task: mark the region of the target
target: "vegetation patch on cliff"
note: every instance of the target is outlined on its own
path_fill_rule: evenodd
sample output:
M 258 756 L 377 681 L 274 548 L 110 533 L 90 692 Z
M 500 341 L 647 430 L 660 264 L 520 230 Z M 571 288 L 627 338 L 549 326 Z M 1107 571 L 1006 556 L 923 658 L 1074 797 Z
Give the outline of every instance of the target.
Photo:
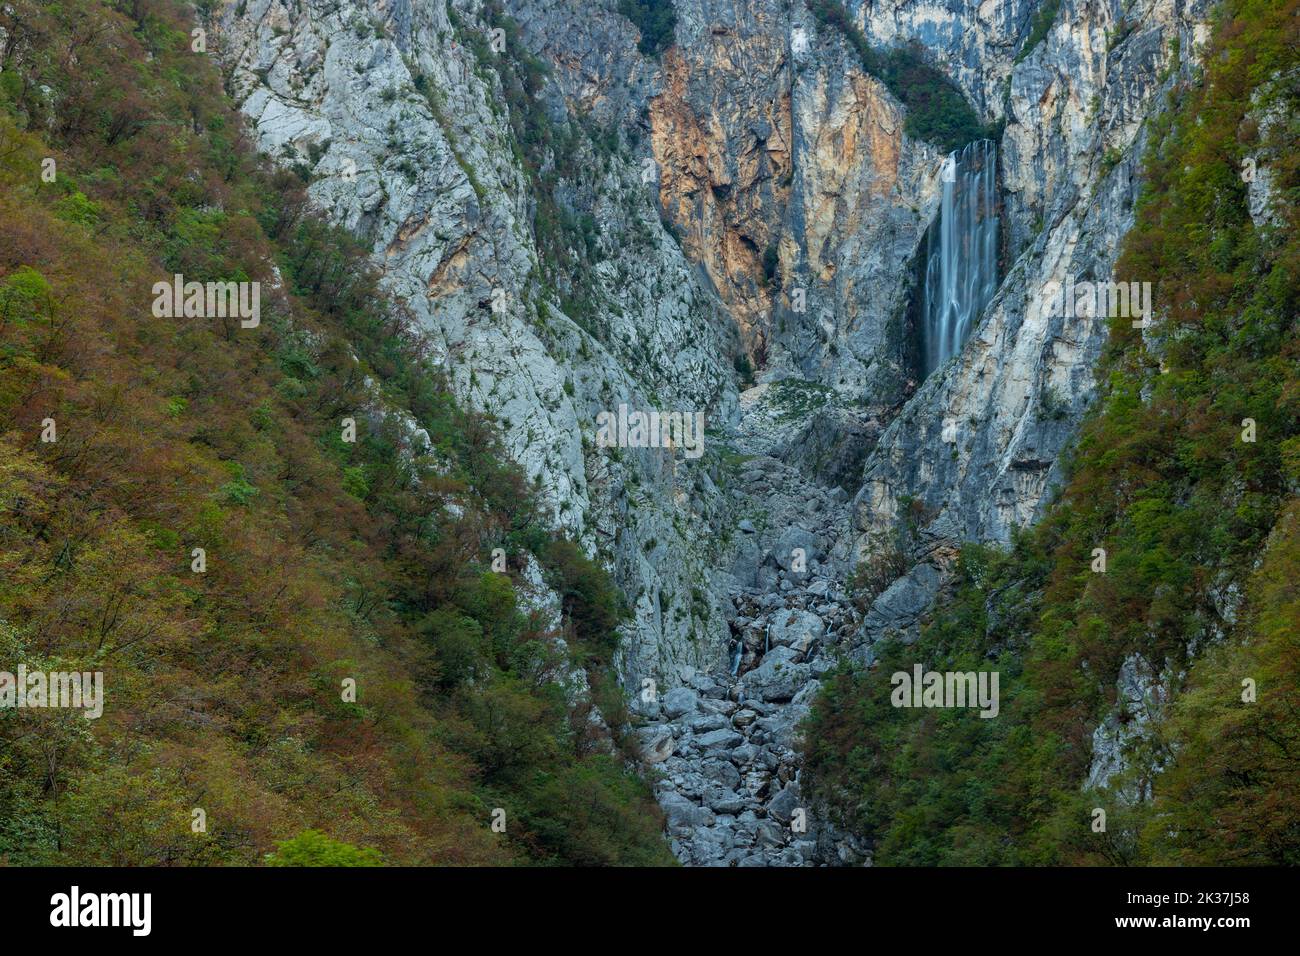
M 796 379 L 782 379 L 772 385 L 767 400 L 775 410 L 779 421 L 793 421 L 807 419 L 813 412 L 822 407 L 830 400 L 833 391 L 830 386 L 815 381 Z
M 1022 47 L 1014 62 L 1019 63 L 1026 59 L 1045 38 L 1055 20 L 1060 8 L 1060 0 L 1043 0 L 1030 21 L 1030 30 Z
M 905 131 L 912 137 L 931 142 L 947 151 L 953 151 L 971 142 L 988 136 L 989 132 L 973 108 L 953 82 L 939 70 L 925 62 L 922 50 L 913 44 L 882 50 L 872 46 L 839 0 L 810 0 L 809 9 L 820 22 L 840 32 L 857 55 L 865 71 L 879 79 L 906 108 Z
M 619 0 L 618 11 L 636 25 L 641 35 L 638 45 L 639 52 L 648 56 L 657 56 L 673 44 L 676 21 L 676 14 L 672 0 Z
M 580 205 L 587 193 L 584 182 L 607 172 L 614 157 L 627 152 L 615 127 L 601 128 L 586 116 L 572 115 L 552 120 L 541 96 L 551 71 L 547 63 L 527 50 L 519 24 L 506 14 L 500 0 L 487 0 L 478 13 L 485 25 L 502 30 L 505 47 L 503 53 L 493 53 L 486 38 L 488 33 L 449 7 L 449 17 L 460 38 L 475 55 L 481 70 L 494 72 L 500 80 L 516 159 L 531 188 L 530 196 L 535 202 L 532 225 L 541 268 L 538 310 L 544 312 L 546 297 L 557 301 L 565 314 L 591 335 L 601 339 L 607 330 L 598 303 L 600 295 L 595 267 L 605 258 L 616 237 L 603 235 L 591 208 Z

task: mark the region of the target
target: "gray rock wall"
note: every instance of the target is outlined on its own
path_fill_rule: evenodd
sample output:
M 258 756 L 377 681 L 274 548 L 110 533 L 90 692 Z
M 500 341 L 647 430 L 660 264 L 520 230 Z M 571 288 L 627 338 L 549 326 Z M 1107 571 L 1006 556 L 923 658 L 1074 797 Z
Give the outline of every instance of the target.
M 1163 95 L 1180 71 L 1193 70 L 1196 45 L 1204 40 L 1205 4 L 1158 0 L 1132 6 L 1123 16 L 1119 5 L 1065 0 L 1047 37 L 1021 63 L 1010 66 L 1007 124 L 999 145 L 1010 265 L 997 294 L 962 353 L 929 378 L 886 429 L 866 463 L 856 503 L 863 548 L 874 534 L 900 521 L 903 502 L 917 501 L 928 536 L 959 540 L 1007 541 L 1013 528 L 1036 519 L 1061 476 L 1060 459 L 1095 391 L 1092 371 L 1106 335 L 1104 320 L 1064 317 L 1046 303 L 1044 292 L 1052 282 L 1109 280 L 1124 235 L 1131 225 L 1148 118 L 1163 105 Z
M 507 67 L 486 44 L 488 22 L 479 0 L 227 0 L 215 13 L 214 45 L 259 149 L 306 176 L 314 204 L 369 243 L 386 285 L 415 311 L 461 399 L 500 418 L 509 452 L 535 481 L 556 522 L 611 568 L 634 606 L 619 665 L 627 687 L 694 688 L 666 698 L 644 734 L 646 756 L 675 775 L 660 791 L 683 860 L 719 863 L 859 862 L 862 848 L 819 822 L 797 839 L 785 828 L 797 801 L 796 726 L 824 672 L 844 652 L 865 661 L 881 633 L 915 634 L 960 540 L 1000 541 L 1041 513 L 1093 391 L 1092 370 L 1105 338 L 1104 322 L 1065 319 L 1043 306 L 1048 282 L 1108 278 L 1132 213 L 1148 120 L 1205 38 L 1206 0 L 1064 0 L 1043 40 L 1024 50 L 1035 0 L 852 0 L 846 6 L 874 44 L 912 43 L 956 81 L 986 121 L 1005 120 L 998 145 L 1006 276 L 964 351 L 922 383 L 914 380 L 907 312 L 917 252 L 936 213 L 942 152 L 906 134 L 904 106 L 797 0 L 676 0 L 676 42 L 657 59 L 637 52 L 637 29 L 605 0 L 502 0 L 525 49 L 549 71 L 529 110 L 563 131 L 563 155 L 538 156 L 511 134 Z M 632 409 L 706 412 L 708 453 L 697 461 L 667 450 L 597 448 L 596 415 L 625 403 Z M 894 536 L 907 508 L 916 530 L 910 568 L 860 617 L 842 590 L 856 558 Z M 583 224 L 585 256 L 541 242 L 534 220 L 545 200 Z M 739 398 L 738 356 L 754 364 L 760 387 Z M 804 647 L 800 612 L 831 624 Z M 795 546 L 817 555 L 806 573 L 788 560 Z M 786 378 L 812 389 L 769 392 Z M 547 596 L 531 565 L 531 589 Z

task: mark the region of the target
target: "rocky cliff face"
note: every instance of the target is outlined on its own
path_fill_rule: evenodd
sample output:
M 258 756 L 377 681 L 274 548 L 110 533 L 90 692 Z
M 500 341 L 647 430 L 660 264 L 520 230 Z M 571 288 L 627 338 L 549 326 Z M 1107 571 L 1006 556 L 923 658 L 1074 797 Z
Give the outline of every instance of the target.
M 878 80 L 864 73 L 841 35 L 817 25 L 806 9 L 765 0 L 679 5 L 678 45 L 663 59 L 662 92 L 650 99 L 649 112 L 662 207 L 683 235 L 686 253 L 703 265 L 741 329 L 748 354 L 765 381 L 790 376 L 823 381 L 850 398 L 875 403 L 892 403 L 905 387 L 907 346 L 901 321 L 907 275 L 903 268 L 926 226 L 938 156 L 932 147 L 904 136 L 902 108 Z
M 936 213 L 943 152 L 905 132 L 905 107 L 864 69 L 845 37 L 795 0 L 677 0 L 674 42 L 658 57 L 637 52 L 638 30 L 603 0 L 228 0 L 215 15 L 215 45 L 261 151 L 308 177 L 313 201 L 368 242 L 388 284 L 431 331 L 457 392 L 502 421 L 510 451 L 536 480 L 557 521 L 611 566 L 634 606 L 621 664 L 628 690 L 684 688 L 695 695 L 646 705 L 647 752 L 670 771 L 661 793 L 684 859 L 696 863 L 857 862 L 861 849 L 829 829 L 796 836 L 788 828 L 798 790 L 794 722 L 828 664 L 851 647 L 863 654 L 884 630 L 914 628 L 943 583 L 942 571 L 960 539 L 1001 540 L 1038 514 L 1059 472 L 1059 458 L 1092 394 L 1091 368 L 1104 339 L 1104 322 L 1054 315 L 1041 294 L 1050 281 L 1106 279 L 1131 216 L 1145 125 L 1175 73 L 1193 69 L 1205 0 L 1063 0 L 1045 35 L 1027 47 L 1037 0 L 848 2 L 847 11 L 873 44 L 912 44 L 956 82 L 986 122 L 1004 121 L 998 144 L 1004 279 L 961 354 L 920 383 L 910 317 L 918 255 Z M 596 415 L 619 407 L 706 412 L 707 454 L 691 461 L 678 450 L 597 448 Z M 859 619 L 843 594 L 847 571 L 904 522 L 914 529 L 909 570 Z M 765 629 L 803 613 L 813 638 L 772 647 Z M 817 562 L 807 577 L 789 561 L 806 534 Z M 737 401 L 747 362 L 763 389 Z
M 734 406 L 732 325 L 714 293 L 662 227 L 637 165 L 626 150 L 601 153 L 594 132 L 621 118 L 632 94 L 602 92 L 601 70 L 635 90 L 639 79 L 634 31 L 625 19 L 596 8 L 584 15 L 588 48 L 549 48 L 528 34 L 536 52 L 563 61 L 535 107 L 566 133 L 578 173 L 558 182 L 556 201 L 573 219 L 589 216 L 595 263 L 583 273 L 585 328 L 542 268 L 532 220 L 537 201 L 510 126 L 492 29 L 474 6 L 458 12 L 440 0 L 396 0 L 390 3 L 249 0 L 223 6 L 215 44 L 226 65 L 229 84 L 264 154 L 302 171 L 320 208 L 371 243 L 387 284 L 435 335 L 440 357 L 460 395 L 502 421 L 510 451 L 538 484 L 557 521 L 613 566 L 634 604 L 625 669 L 633 685 L 644 675 L 673 682 L 680 668 L 710 665 L 725 641 L 721 618 L 703 612 L 722 603 L 710 582 L 708 474 L 658 450 L 626 453 L 595 448 L 596 415 L 624 404 L 635 410 L 704 411 L 710 425 Z M 516 11 L 525 28 L 544 23 L 553 34 L 571 11 L 543 3 Z M 706 593 L 695 614 L 673 616 L 657 596 L 693 592 Z
M 976 4 L 955 0 L 928 3 L 923 0 L 869 0 L 849 5 L 865 34 L 873 41 L 889 45 L 916 43 L 961 87 L 978 111 L 987 118 L 1003 115 L 1005 80 L 1025 41 L 1033 14 L 1047 5 L 1034 0 L 989 0 Z
M 1163 94 L 1179 72 L 1193 69 L 1196 46 L 1203 41 L 1204 3 L 1154 2 L 1124 9 L 1121 5 L 1065 1 L 1045 38 L 1017 63 L 997 58 L 989 68 L 1003 64 L 1006 126 L 999 143 L 1008 270 L 981 323 L 960 355 L 931 376 L 884 433 L 868 461 L 857 503 L 862 541 L 901 520 L 904 501 L 921 527 L 921 549 L 952 540 L 1007 540 L 1012 529 L 1036 518 L 1059 475 L 1059 459 L 1093 393 L 1092 367 L 1105 338 L 1105 317 L 1068 317 L 1051 303 L 1052 283 L 1108 281 L 1122 237 L 1131 224 L 1147 118 L 1162 105 Z

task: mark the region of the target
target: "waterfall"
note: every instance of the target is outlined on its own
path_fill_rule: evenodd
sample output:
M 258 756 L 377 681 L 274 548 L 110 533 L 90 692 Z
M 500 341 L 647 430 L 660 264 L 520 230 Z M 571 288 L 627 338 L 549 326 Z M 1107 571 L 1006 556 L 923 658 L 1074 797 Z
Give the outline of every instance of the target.
M 939 218 L 927 233 L 927 254 L 922 295 L 922 341 L 925 376 L 959 351 L 997 287 L 998 223 L 996 173 L 996 145 L 990 140 L 979 140 L 946 157 L 941 179 L 942 195 Z

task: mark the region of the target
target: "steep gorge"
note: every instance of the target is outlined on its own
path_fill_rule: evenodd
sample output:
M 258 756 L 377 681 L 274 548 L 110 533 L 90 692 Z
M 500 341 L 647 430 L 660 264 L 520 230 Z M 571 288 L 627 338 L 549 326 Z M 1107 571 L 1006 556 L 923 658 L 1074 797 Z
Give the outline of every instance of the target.
M 1300 483 L 1296 220 L 1296 0 L 669 0 L 12 0 L 0 10 L 0 753 L 0 862 L 559 864 L 757 866 L 1296 861 L 1296 496 Z M 13 710 L 8 664 L 103 667 L 112 705 L 88 728 L 74 712 Z M 885 683 L 924 667 L 1002 677 L 992 714 L 902 707 Z M 222 310 L 149 308 L 152 284 L 190 277 L 261 287 L 261 318 L 243 326 Z M 1133 293 L 1079 310 L 1076 290 Z
M 849 38 L 799 5 L 760 0 L 677 2 L 674 41 L 658 59 L 637 51 L 637 30 L 613 9 L 583 0 L 513 0 L 504 4 L 403 0 L 374 5 L 303 0 L 246 0 L 214 14 L 229 86 L 265 154 L 305 170 L 314 202 L 369 243 L 389 291 L 408 303 L 442 343 L 439 357 L 461 397 L 501 421 L 509 450 L 534 480 L 557 521 L 611 568 L 633 604 L 619 668 L 670 784 L 659 789 L 687 861 L 729 863 L 859 861 L 866 855 L 843 834 L 805 839 L 763 823 L 795 806 L 799 757 L 791 732 L 828 665 L 841 657 L 867 662 L 882 637 L 913 634 L 949 578 L 960 541 L 1001 541 L 1040 514 L 1093 390 L 1092 371 L 1105 336 L 1101 323 L 1069 325 L 1044 310 L 1040 289 L 1067 276 L 1109 277 L 1120 239 L 1131 224 L 1148 121 L 1171 86 L 1190 77 L 1205 30 L 1205 3 L 1064 1 L 1043 35 L 1030 42 L 1033 2 L 847 4 L 863 38 L 882 47 L 911 44 L 953 80 L 997 136 L 1001 283 L 961 351 L 924 378 L 917 352 L 915 264 L 942 203 L 945 150 L 908 134 L 906 107 L 862 65 Z M 699 463 L 659 451 L 596 449 L 592 436 L 597 412 L 621 406 L 705 411 L 710 449 Z M 869 608 L 853 609 L 847 584 L 855 565 L 887 555 L 891 574 Z M 779 614 L 816 616 L 803 647 L 755 639 Z M 788 566 L 802 534 L 816 540 L 811 576 Z M 797 676 L 765 696 L 750 689 L 780 667 Z M 804 516 L 791 501 L 821 505 Z

